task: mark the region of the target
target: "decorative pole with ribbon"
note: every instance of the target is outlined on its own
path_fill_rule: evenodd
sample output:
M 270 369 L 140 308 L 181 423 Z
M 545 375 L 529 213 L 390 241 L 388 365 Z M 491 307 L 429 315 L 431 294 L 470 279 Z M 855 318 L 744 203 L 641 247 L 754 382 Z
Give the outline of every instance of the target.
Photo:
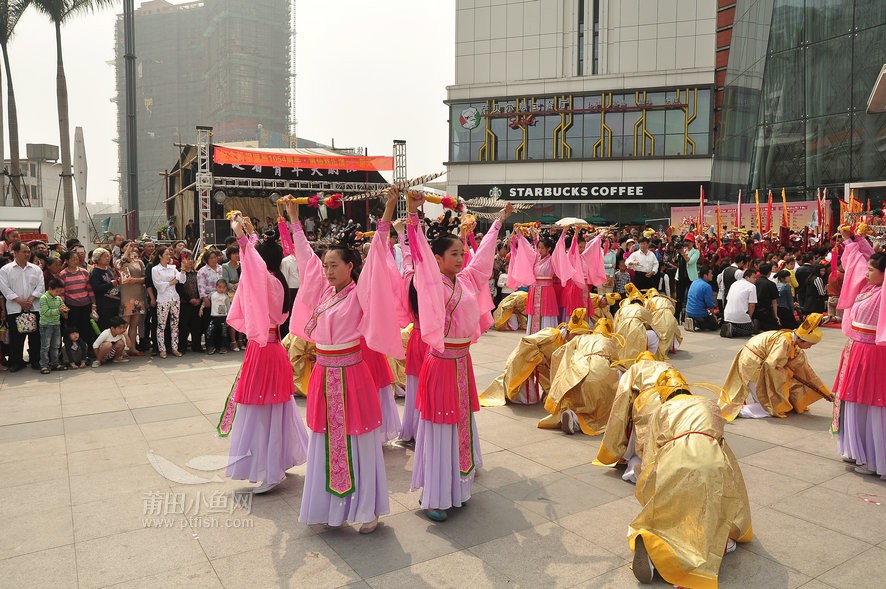
M 785 188 L 783 186 L 781 193 L 783 207 L 782 222 L 782 226 L 789 227 L 787 205 Z
M 772 229 L 772 215 L 773 201 L 773 197 L 771 189 L 768 192 L 767 214 L 766 233 L 768 236 Z
M 737 207 L 736 214 L 736 228 L 740 230 L 742 225 L 741 226 L 742 212 L 742 201 L 741 203 L 742 192 L 739 188 L 738 197 Z
M 699 207 L 697 228 L 697 232 L 703 232 L 704 208 L 704 189 L 702 184 L 700 187 L 700 194 Z
M 755 198 L 757 221 L 757 225 L 758 233 L 762 236 L 763 231 L 762 228 L 762 219 L 760 206 L 759 195 L 759 190 L 755 188 Z

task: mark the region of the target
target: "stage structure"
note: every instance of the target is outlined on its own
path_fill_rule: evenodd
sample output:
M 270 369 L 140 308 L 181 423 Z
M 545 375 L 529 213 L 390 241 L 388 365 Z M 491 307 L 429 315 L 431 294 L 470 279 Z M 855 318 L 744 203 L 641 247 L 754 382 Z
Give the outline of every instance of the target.
M 196 144 L 179 145 L 180 155 L 172 170 L 164 174 L 167 180 L 167 218 L 174 218 L 179 237 L 184 236 L 184 225 L 193 218 L 199 226 L 199 237 L 205 237 L 209 221 L 223 218 L 226 211 L 236 208 L 262 219 L 276 216 L 276 199 L 285 194 L 308 196 L 318 193 L 351 195 L 384 189 L 388 184 L 380 172 L 394 171 L 394 156 L 370 156 L 361 151 L 329 148 L 256 148 L 212 143 L 212 127 L 197 126 Z M 346 202 L 342 215 L 362 222 L 365 228 L 372 201 Z M 405 146 L 398 143 L 394 147 L 405 154 Z

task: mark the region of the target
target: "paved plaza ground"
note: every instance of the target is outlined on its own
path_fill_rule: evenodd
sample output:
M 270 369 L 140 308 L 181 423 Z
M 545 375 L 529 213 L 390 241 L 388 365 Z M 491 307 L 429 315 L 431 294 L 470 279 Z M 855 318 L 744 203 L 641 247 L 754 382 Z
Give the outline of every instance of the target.
M 177 360 L 137 359 L 126 365 L 42 376 L 32 370 L 0 375 L 0 522 L 0 586 L 5 587 L 368 587 L 523 587 L 542 586 L 604 588 L 638 587 L 629 567 L 627 526 L 639 510 L 633 486 L 620 480 L 621 470 L 592 466 L 600 439 L 536 429 L 542 407 L 483 408 L 477 417 L 484 459 L 470 503 L 441 524 L 432 523 L 418 510 L 418 494 L 409 492 L 413 451 L 396 447 L 384 449 L 392 508 L 373 535 L 363 537 L 350 528 L 332 530 L 297 523 L 305 466 L 295 468 L 276 491 L 259 497 L 240 492 L 252 486 L 224 480 L 222 469 L 229 443 L 216 437 L 215 424 L 243 356 L 234 353 L 223 356 L 189 355 Z M 836 454 L 836 440 L 828 433 L 831 405 L 819 401 L 807 414 L 784 419 L 740 420 L 727 426 L 727 440 L 740 461 L 751 502 L 755 539 L 724 558 L 720 578 L 722 588 L 879 588 L 886 573 L 886 482 L 854 473 Z M 733 356 L 744 341 L 690 333 L 673 362 L 689 379 L 722 383 Z M 499 372 L 519 336 L 492 332 L 483 337 L 473 352 L 478 387 L 484 388 Z M 838 329 L 825 329 L 825 339 L 809 353 L 824 382 L 832 382 L 844 338 Z

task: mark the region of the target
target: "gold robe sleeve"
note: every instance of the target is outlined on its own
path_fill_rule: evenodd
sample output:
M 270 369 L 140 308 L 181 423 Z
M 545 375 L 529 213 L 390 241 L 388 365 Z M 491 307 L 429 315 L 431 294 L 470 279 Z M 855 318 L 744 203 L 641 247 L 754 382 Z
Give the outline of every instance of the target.
M 281 343 L 287 351 L 293 370 L 293 380 L 297 393 L 303 397 L 307 397 L 311 372 L 316 359 L 316 349 L 314 344 L 305 341 L 290 333 L 285 336 Z
M 651 327 L 655 332 L 659 339 L 659 344 L 655 356 L 659 360 L 667 360 L 669 357 L 669 353 L 674 341 L 682 344 L 682 334 L 674 313 L 674 304 L 668 299 L 661 296 L 657 296 L 647 301 L 647 307 L 651 314 Z
M 526 318 L 525 309 L 527 293 L 522 291 L 515 291 L 504 298 L 496 308 L 493 314 L 494 324 L 495 329 L 501 331 L 505 330 L 508 322 L 512 315 L 516 313 L 519 320 L 522 314 L 524 324 L 523 328 L 525 328 L 525 322 Z
M 664 403 L 652 417 L 644 451 L 643 467 L 637 480 L 636 496 L 642 507 L 640 512 L 629 527 L 629 544 L 633 551 L 637 536 L 642 536 L 646 548 L 658 572 L 669 584 L 702 589 L 716 589 L 719 570 L 727 539 L 743 542 L 751 541 L 753 536 L 747 491 L 737 460 L 723 437 L 724 420 L 715 404 L 707 398 L 682 394 Z
M 615 316 L 614 331 L 625 339 L 619 359 L 630 359 L 635 358 L 642 352 L 647 350 L 647 341 L 646 330 L 651 327 L 652 317 L 648 310 L 641 305 L 633 304 L 627 304 L 619 309 Z

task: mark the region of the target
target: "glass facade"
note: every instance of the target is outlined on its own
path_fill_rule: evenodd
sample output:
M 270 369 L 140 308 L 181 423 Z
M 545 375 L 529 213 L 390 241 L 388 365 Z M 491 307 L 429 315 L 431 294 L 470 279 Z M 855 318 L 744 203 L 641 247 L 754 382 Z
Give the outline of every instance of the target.
M 469 162 L 498 162 L 532 160 L 580 160 L 711 156 L 711 88 L 691 87 L 628 92 L 606 92 L 499 98 L 450 103 L 450 163 Z
M 800 200 L 815 194 L 818 187 L 841 188 L 847 182 L 886 180 L 886 114 L 866 114 L 866 103 L 886 56 L 886 0 L 738 0 L 728 66 L 721 125 L 717 132 L 713 177 L 715 198 L 734 198 L 738 190 L 787 187 L 788 193 Z

